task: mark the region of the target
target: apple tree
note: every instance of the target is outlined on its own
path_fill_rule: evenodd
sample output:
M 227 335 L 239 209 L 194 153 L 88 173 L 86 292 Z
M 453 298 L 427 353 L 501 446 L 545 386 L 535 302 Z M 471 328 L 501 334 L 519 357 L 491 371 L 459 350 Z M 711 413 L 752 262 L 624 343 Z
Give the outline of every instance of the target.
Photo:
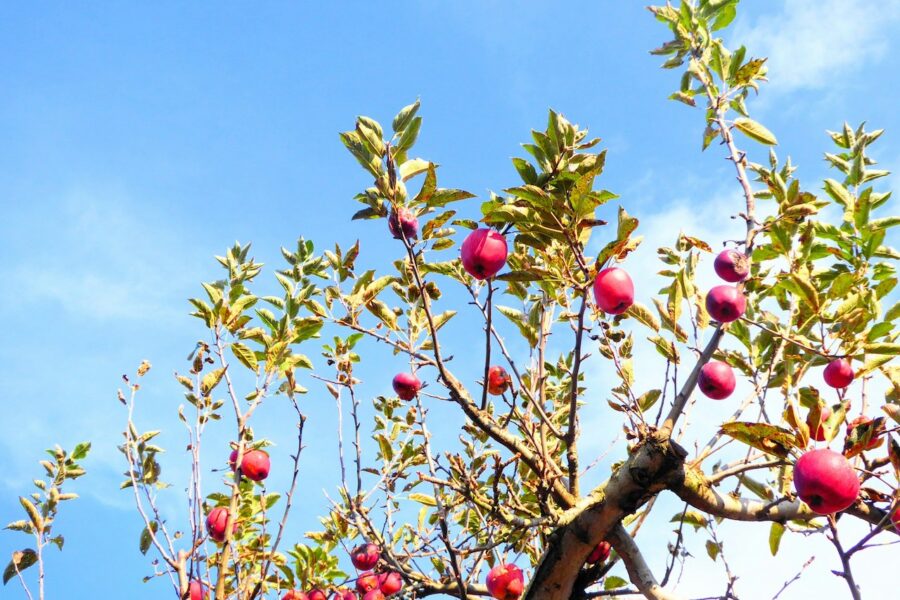
M 248 245 L 237 244 L 217 259 L 223 274 L 190 303 L 206 330 L 177 379 L 188 402 L 177 413 L 188 437 L 191 470 L 185 531 L 173 531 L 157 507 L 163 488 L 153 431 L 140 431 L 133 414 L 139 386 L 126 377 L 125 481 L 144 524 L 139 549 L 156 556 L 154 575 L 167 578 L 178 598 L 291 599 L 417 597 L 564 599 L 639 594 L 651 599 L 671 599 L 674 569 L 694 567 L 685 548 L 684 526 L 707 531 L 709 557 L 725 564 L 727 584 L 717 597 L 738 597 L 717 526 L 724 520 L 750 521 L 767 530 L 773 554 L 784 535 L 825 536 L 834 547 L 834 568 L 852 599 L 862 595 L 851 566 L 877 538 L 895 540 L 898 517 L 900 370 L 892 360 L 898 354 L 895 250 L 884 242 L 900 218 L 885 213 L 891 194 L 878 186 L 887 174 L 869 154 L 883 131 L 844 125 L 823 140 L 832 177 L 808 186 L 795 177 L 796 165 L 775 153 L 776 135 L 750 116 L 750 102 L 767 80 L 766 61 L 742 46 L 727 48 L 720 36 L 735 16 L 737 0 L 685 0 L 649 9 L 670 36 L 654 53 L 681 78 L 671 98 L 697 110 L 701 150 L 721 153 L 730 163 L 741 202 L 719 212 L 746 225 L 741 240 L 701 239 L 682 232 L 657 251 L 663 290 L 637 289 L 627 259 L 641 243 L 639 217 L 629 213 L 627 200 L 600 186 L 606 155 L 600 140 L 553 110 L 515 159 L 503 192 L 478 201 L 472 193 L 438 184 L 438 166 L 413 151 L 423 123 L 418 102 L 401 109 L 388 128 L 365 116 L 339 138 L 362 168 L 355 219 L 369 221 L 367 236 L 396 250 L 394 263 L 382 271 L 357 269 L 360 242 L 319 250 L 303 238 L 282 252 L 278 296 L 254 295 L 264 265 L 254 262 Z M 330 394 L 338 410 L 340 475 L 320 529 L 298 541 L 283 536 L 301 473 L 306 394 Z M 251 419 L 270 402 L 287 402 L 297 415 L 292 481 L 282 495 L 266 490 L 269 442 Z M 664 494 L 680 499 L 665 572 L 653 572 L 642 554 L 639 531 Z M 621 459 L 597 476 L 595 455 L 580 450 L 583 410 L 605 402 Z M 408 359 L 408 370 L 391 374 L 394 395 L 371 397 L 357 375 L 357 365 L 387 353 Z M 211 478 L 199 459 L 206 427 L 231 427 L 235 442 Z M 728 402 L 733 416 L 712 428 L 688 418 L 709 402 Z M 634 360 L 639 344 L 659 353 L 662 369 L 649 371 Z M 435 434 L 434 412 L 459 429 L 450 444 Z M 707 290 L 696 282 L 701 270 L 715 271 L 722 283 Z M 616 380 L 600 387 L 586 373 L 608 367 Z M 599 207 L 620 203 L 614 224 L 598 218 Z M 847 537 L 846 521 L 865 524 L 863 537 Z M 465 359 L 478 361 L 477 378 L 467 377 Z

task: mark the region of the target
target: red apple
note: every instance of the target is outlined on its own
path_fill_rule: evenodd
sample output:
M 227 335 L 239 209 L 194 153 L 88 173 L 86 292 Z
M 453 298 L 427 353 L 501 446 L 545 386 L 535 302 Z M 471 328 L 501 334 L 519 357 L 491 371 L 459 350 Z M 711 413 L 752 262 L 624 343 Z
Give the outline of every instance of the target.
M 257 449 L 247 449 L 244 453 L 241 463 L 241 467 L 242 475 L 248 479 L 258 482 L 267 478 L 270 471 L 270 457 L 265 451 Z M 229 464 L 234 471 L 237 468 L 235 464 L 237 460 L 238 450 L 233 450 L 229 459 Z
M 794 485 L 798 495 L 816 514 L 825 515 L 845 510 L 856 501 L 860 487 L 860 482 L 853 468 L 843 455 L 828 449 L 816 449 L 804 453 L 796 463 L 793 474 Z
M 900 507 L 894 510 L 891 516 L 892 523 L 897 531 L 900 532 Z
M 409 240 L 416 239 L 418 234 L 418 221 L 414 213 L 405 207 L 400 207 L 399 209 L 391 211 L 388 221 L 389 230 L 395 239 L 401 239 L 401 236 Z
M 870 417 L 860 415 L 848 423 L 846 427 L 846 436 L 849 438 L 855 427 L 862 425 L 868 425 L 874 420 Z M 881 437 L 881 433 L 883 433 L 883 428 L 872 429 L 871 437 L 864 450 L 870 450 L 879 446 L 883 443 L 883 439 Z
M 395 393 L 403 400 L 412 400 L 416 395 L 422 386 L 421 382 L 413 373 L 398 373 L 393 379 L 392 383 Z
M 294 590 L 290 590 L 282 596 L 281 600 L 307 600 L 309 599 L 308 595 L 300 591 Z
M 377 574 L 371 571 L 369 572 L 363 573 L 358 576 L 356 582 L 356 588 L 359 593 L 364 594 L 368 592 L 379 588 L 379 578 Z
M 506 370 L 503 367 L 494 365 L 490 367 L 488 371 L 488 392 L 493 395 L 502 395 L 510 386 L 512 382 L 510 377 Z
M 351 551 L 351 561 L 356 569 L 363 571 L 368 571 L 375 567 L 380 557 L 380 547 L 372 543 L 366 543 L 357 547 Z
M 226 529 L 229 512 L 228 508 L 224 507 L 215 507 L 209 511 L 206 521 L 206 525 L 209 537 L 215 541 L 220 543 L 224 541 L 226 536 Z M 236 530 L 237 524 L 233 523 L 232 531 Z
M 824 441 L 826 438 L 826 433 L 823 424 L 832 416 L 832 409 L 828 406 L 823 406 L 820 411 L 820 418 L 818 424 L 812 423 L 811 418 L 811 413 L 807 418 L 807 424 L 809 428 L 811 438 L 816 441 Z
M 517 600 L 521 595 L 524 590 L 524 580 L 522 572 L 515 564 L 504 564 L 496 566 L 490 570 L 487 576 L 486 583 L 489 592 L 492 597 L 498 600 Z
M 401 576 L 398 572 L 389 572 L 378 575 L 378 579 L 379 589 L 385 596 L 389 596 L 398 592 L 403 588 L 403 580 Z
M 307 594 L 308 600 L 327 600 L 327 596 L 323 590 L 319 589 L 311 589 Z
M 611 547 L 609 543 L 604 540 L 596 545 L 588 557 L 586 562 L 589 564 L 594 564 L 606 561 L 610 554 Z
M 336 590 L 332 596 L 331 600 L 358 600 L 356 594 L 350 590 L 345 588 L 341 588 Z
M 363 600 L 385 600 L 385 595 L 381 590 L 376 588 L 367 592 L 363 596 Z
M 493 229 L 479 228 L 468 235 L 461 247 L 461 258 L 464 269 L 476 279 L 481 280 L 492 277 L 505 265 L 508 252 L 506 239 L 499 233 Z
M 720 285 L 712 288 L 708 293 L 706 299 L 706 307 L 707 311 L 713 319 L 722 323 L 729 323 L 739 318 L 744 314 L 746 307 L 746 299 L 742 293 L 735 287 L 727 285 Z
M 714 263 L 714 267 L 715 271 L 720 278 L 728 282 L 733 283 L 739 282 L 744 280 L 749 276 L 750 270 L 750 263 L 748 257 L 738 251 L 731 249 L 725 249 L 716 256 Z
M 599 308 L 606 313 L 615 315 L 622 314 L 634 303 L 634 285 L 628 273 L 622 269 L 613 267 L 602 270 L 597 274 L 593 286 L 596 302 Z
M 711 399 L 720 400 L 724 399 L 730 396 L 735 389 L 736 379 L 732 369 L 729 365 L 723 362 L 712 360 L 701 367 L 698 378 L 698 386 L 702 393 Z
M 855 375 L 849 360 L 844 358 L 833 360 L 825 367 L 823 375 L 826 384 L 834 388 L 845 388 L 851 384 Z
M 191 580 L 189 584 L 189 600 L 204 600 L 208 599 L 208 591 L 204 585 L 200 581 L 196 580 Z

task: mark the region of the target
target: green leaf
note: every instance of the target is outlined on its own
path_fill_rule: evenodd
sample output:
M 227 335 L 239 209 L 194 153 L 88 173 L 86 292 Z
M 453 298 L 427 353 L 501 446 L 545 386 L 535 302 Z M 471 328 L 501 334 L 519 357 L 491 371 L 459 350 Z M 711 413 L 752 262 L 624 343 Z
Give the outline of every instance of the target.
M 773 522 L 770 529 L 769 538 L 769 546 L 772 556 L 777 555 L 780 545 L 781 539 L 786 528 L 781 523 Z
M 746 422 L 728 422 L 721 426 L 720 432 L 744 443 L 770 454 L 783 458 L 787 458 L 792 448 L 797 447 L 797 441 L 794 433 L 781 427 L 764 423 Z
M 204 395 L 209 395 L 221 380 L 225 372 L 225 368 L 219 368 L 205 375 L 201 381 L 201 393 Z
M 622 578 L 617 576 L 607 576 L 604 582 L 604 590 L 610 590 L 622 588 L 628 585 L 628 582 Z
M 392 128 L 395 133 L 399 133 L 407 127 L 418 111 L 420 106 L 420 101 L 416 100 L 413 104 L 408 105 L 402 109 L 394 118 L 392 124 Z
M 385 302 L 377 299 L 373 299 L 366 303 L 366 307 L 369 311 L 386 325 L 390 329 L 394 331 L 398 330 L 398 324 L 396 315 Z
M 637 401 L 639 407 L 642 412 L 645 412 L 651 408 L 658 400 L 661 395 L 661 390 L 657 389 L 653 389 L 641 395 Z
M 35 530 L 41 532 L 44 527 L 44 521 L 36 507 L 28 498 L 20 497 L 20 503 L 28 515 Z
M 71 459 L 75 461 L 84 460 L 82 459 L 86 458 L 91 448 L 91 442 L 81 442 L 76 445 L 71 454 Z
M 429 506 L 436 507 L 437 503 L 433 496 L 421 493 L 412 493 L 408 495 L 409 499 L 422 504 Z
M 659 331 L 661 326 L 658 318 L 644 305 L 638 302 L 634 302 L 625 312 L 625 314 L 636 319 L 643 324 L 657 332 Z
M 718 558 L 717 557 L 721 550 L 720 546 L 716 543 L 711 540 L 707 540 L 705 545 L 708 556 L 714 561 Z
M 867 354 L 878 354 L 895 356 L 900 354 L 900 344 L 894 343 L 873 343 L 871 344 L 865 344 L 863 348 Z
M 242 364 L 255 373 L 258 373 L 258 361 L 255 353 L 247 346 L 238 342 L 234 342 L 230 347 L 233 354 Z
M 708 525 L 708 519 L 699 512 L 689 510 L 684 512 L 684 514 L 680 513 L 676 513 L 669 521 L 673 523 L 683 522 L 694 527 L 695 531 L 704 528 Z
M 734 120 L 734 126 L 745 135 L 758 142 L 768 145 L 776 145 L 777 141 L 776 137 L 769 130 L 759 123 L 751 119 L 742 117 Z
M 37 563 L 37 555 L 35 551 L 31 549 L 26 549 L 14 552 L 12 559 L 4 571 L 3 576 L 3 583 L 4 585 L 11 579 L 16 576 L 17 569 L 19 573 L 32 566 Z
M 139 549 L 142 554 L 145 555 L 149 549 L 152 542 L 151 530 L 155 534 L 158 529 L 158 524 L 155 520 L 150 523 L 150 528 L 145 527 L 140 536 L 139 545 Z

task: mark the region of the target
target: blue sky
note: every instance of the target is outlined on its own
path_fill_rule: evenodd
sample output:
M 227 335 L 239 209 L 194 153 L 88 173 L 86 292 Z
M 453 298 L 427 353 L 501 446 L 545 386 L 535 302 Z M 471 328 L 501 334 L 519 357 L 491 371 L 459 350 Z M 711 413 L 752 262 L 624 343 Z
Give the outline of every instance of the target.
M 155 366 L 146 380 L 139 417 L 146 428 L 166 428 L 163 443 L 171 450 L 163 472 L 177 482 L 184 444 L 174 415 L 181 396 L 171 376 L 203 332 L 188 315 L 187 297 L 199 294 L 198 282 L 218 277 L 213 257 L 236 240 L 253 242 L 257 259 L 277 266 L 280 248 L 304 235 L 323 247 L 362 238 L 363 265 L 381 265 L 397 254 L 380 223 L 350 222 L 354 194 L 369 182 L 336 137 L 361 113 L 386 122 L 402 106 L 420 96 L 425 121 L 417 153 L 441 164 L 440 182 L 484 196 L 516 181 L 509 159 L 552 107 L 603 138 L 609 153 L 602 186 L 618 193 L 629 212 L 640 217 L 646 241 L 631 263 L 649 300 L 656 246 L 673 242 L 679 228 L 716 242 L 727 235 L 737 189 L 717 149 L 699 154 L 702 113 L 664 99 L 678 84 L 647 52 L 667 36 L 639 2 L 503 2 L 474 0 L 453 2 L 339 3 L 268 3 L 264 7 L 235 4 L 123 3 L 74 7 L 71 3 L 0 7 L 0 268 L 3 332 L 0 347 L 0 396 L 8 409 L 0 424 L 0 518 L 19 519 L 17 496 L 27 491 L 44 447 L 91 439 L 90 476 L 74 485 L 84 498 L 65 509 L 58 524 L 67 541 L 65 553 L 49 555 L 48 598 L 84 598 L 128 589 L 130 598 L 161 598 L 163 587 L 139 582 L 152 568 L 136 549 L 141 523 L 118 484 L 123 466 L 115 449 L 124 416 L 114 396 L 120 377 L 146 358 Z M 752 55 L 769 55 L 773 82 L 750 110 L 779 136 L 779 155 L 792 155 L 808 188 L 824 175 L 825 130 L 864 120 L 888 130 L 874 153 L 887 168 L 900 169 L 900 118 L 896 109 L 900 78 L 900 1 L 782 0 L 746 3 L 728 38 L 746 42 Z M 767 530 L 737 524 L 723 532 L 747 597 L 770 597 L 812 553 L 818 558 L 786 597 L 832 597 L 835 561 L 827 544 L 788 535 L 777 561 L 765 554 Z M 305 400 L 311 434 L 302 467 L 303 496 L 288 539 L 312 528 L 335 484 L 334 411 L 329 395 L 310 384 L 314 392 Z M 695 556 L 678 588 L 687 593 L 718 593 L 722 567 L 708 561 L 699 536 L 689 548 Z M 586 451 L 603 452 L 619 431 L 609 414 L 597 409 L 586 414 Z M 370 396 L 388 390 L 382 365 L 402 362 L 374 348 L 363 376 Z M 285 447 L 291 442 L 282 411 L 273 402 L 256 426 Z M 665 534 L 671 504 L 644 540 L 648 557 L 659 570 L 666 548 L 651 533 Z M 876 553 L 859 565 L 864 592 L 881 592 Z M 0 534 L 0 556 L 7 556 L 25 537 L 6 532 Z M 173 516 L 179 510 L 177 487 L 163 503 Z M 605 384 L 603 366 L 589 374 L 599 387 Z M 455 342 L 472 333 L 457 329 Z M 463 208 L 474 216 L 477 200 Z M 227 434 L 212 437 L 225 447 Z

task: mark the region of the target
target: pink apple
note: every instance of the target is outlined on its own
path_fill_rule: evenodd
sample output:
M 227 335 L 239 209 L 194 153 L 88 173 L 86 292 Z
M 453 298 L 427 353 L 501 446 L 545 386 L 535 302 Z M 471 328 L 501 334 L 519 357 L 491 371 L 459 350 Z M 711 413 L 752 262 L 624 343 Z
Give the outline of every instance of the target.
M 376 573 L 370 571 L 361 574 L 357 577 L 356 584 L 356 588 L 359 593 L 364 594 L 368 592 L 379 588 L 379 579 Z
M 833 360 L 825 367 L 823 375 L 826 384 L 834 388 L 846 388 L 853 381 L 855 374 L 849 360 L 845 358 L 842 358 Z
M 804 453 L 794 466 L 793 481 L 798 495 L 816 514 L 825 515 L 845 510 L 856 501 L 860 487 L 860 482 L 853 468 L 843 455 L 828 449 L 816 449 Z
M 418 221 L 414 213 L 406 207 L 400 207 L 399 209 L 391 211 L 388 221 L 389 230 L 395 239 L 401 239 L 401 236 L 409 240 L 416 239 L 418 234 Z
M 215 507 L 209 511 L 206 521 L 206 525 L 209 536 L 212 540 L 220 543 L 225 540 L 227 523 L 229 512 L 228 508 L 224 507 Z M 237 524 L 234 522 L 232 530 L 236 530 Z
M 309 600 L 308 595 L 300 591 L 294 590 L 290 590 L 282 596 L 281 600 Z
M 594 564 L 606 561 L 610 555 L 611 547 L 609 543 L 604 540 L 596 545 L 588 557 L 586 562 L 589 564 Z
M 319 589 L 311 589 L 307 594 L 308 600 L 327 600 L 327 596 L 323 590 Z
M 208 600 L 208 590 L 200 581 L 196 580 L 191 580 L 189 584 L 189 600 Z
M 367 592 L 363 596 L 363 600 L 385 600 L 385 595 L 381 590 L 376 588 Z
M 732 249 L 725 249 L 716 256 L 714 263 L 714 267 L 715 271 L 720 278 L 728 282 L 733 283 L 739 282 L 744 280 L 749 276 L 750 270 L 750 261 L 744 254 Z
M 416 395 L 422 386 L 421 382 L 413 373 L 398 373 L 394 378 L 392 382 L 393 388 L 398 397 L 404 400 L 412 400 Z
M 476 279 L 481 280 L 492 277 L 505 265 L 508 252 L 507 241 L 502 235 L 493 229 L 479 228 L 468 235 L 461 247 L 461 258 L 464 269 Z
M 508 373 L 503 367 L 494 365 L 490 367 L 488 371 L 488 392 L 492 395 L 501 395 L 511 386 L 511 379 Z
M 720 285 L 712 288 L 708 293 L 706 297 L 706 305 L 707 311 L 713 319 L 722 323 L 729 323 L 739 318 L 744 314 L 746 307 L 746 299 L 742 293 L 735 287 L 727 285 Z
M 729 397 L 735 389 L 736 379 L 732 368 L 724 362 L 712 360 L 703 365 L 700 370 L 697 383 L 699 388 L 703 394 L 712 399 L 719 400 Z
M 380 547 L 372 543 L 366 543 L 357 547 L 351 551 L 351 561 L 356 569 L 363 571 L 368 571 L 375 567 L 380 557 Z
M 524 580 L 522 572 L 515 564 L 504 564 L 496 566 L 490 570 L 487 576 L 486 583 L 489 592 L 492 597 L 498 600 L 517 600 L 521 595 L 524 590 Z
M 389 596 L 398 592 L 403 588 L 403 580 L 401 575 L 397 572 L 391 572 L 380 574 L 378 578 L 379 589 L 385 596 Z
M 349 589 L 343 588 L 336 589 L 330 600 L 358 600 L 357 595 Z
M 258 482 L 267 478 L 270 471 L 270 457 L 265 451 L 258 449 L 249 449 L 245 451 L 241 461 L 241 467 L 242 475 L 250 480 Z M 238 450 L 233 450 L 229 459 L 229 464 L 233 470 L 236 470 L 236 463 L 238 454 Z
M 606 313 L 616 315 L 624 313 L 634 302 L 634 285 L 628 273 L 622 269 L 614 267 L 602 270 L 597 274 L 593 286 L 596 302 L 599 308 Z

